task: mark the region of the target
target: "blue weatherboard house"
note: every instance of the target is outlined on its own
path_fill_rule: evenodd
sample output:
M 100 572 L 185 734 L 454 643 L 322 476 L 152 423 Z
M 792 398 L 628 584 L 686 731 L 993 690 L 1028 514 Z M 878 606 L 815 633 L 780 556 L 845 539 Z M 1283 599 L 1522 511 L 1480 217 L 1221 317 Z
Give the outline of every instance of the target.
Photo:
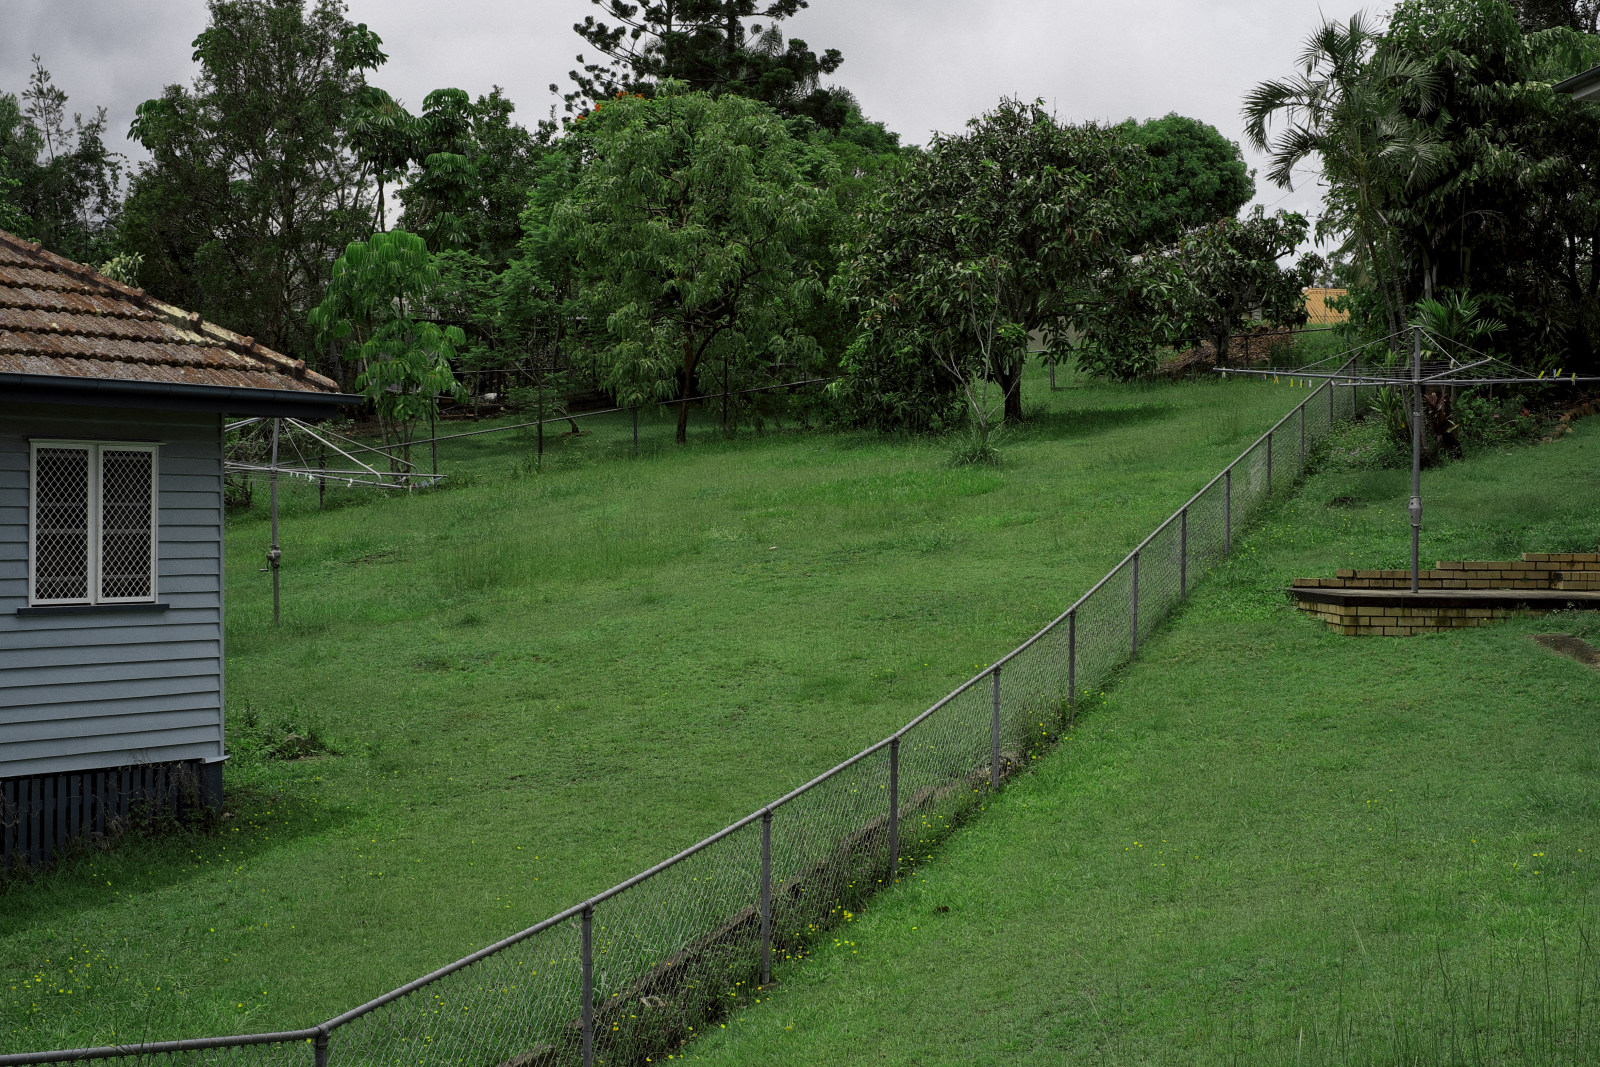
M 132 817 L 221 803 L 224 748 L 223 414 L 319 418 L 354 400 L 303 364 L 0 231 L 0 868 L 41 863 L 74 836 L 108 832 Z

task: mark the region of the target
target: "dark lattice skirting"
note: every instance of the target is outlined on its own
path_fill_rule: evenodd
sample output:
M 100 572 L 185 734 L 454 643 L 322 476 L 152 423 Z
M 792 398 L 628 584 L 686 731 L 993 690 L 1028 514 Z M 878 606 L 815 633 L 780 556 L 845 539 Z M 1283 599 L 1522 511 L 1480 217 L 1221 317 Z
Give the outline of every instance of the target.
M 129 827 L 188 818 L 205 809 L 221 806 L 221 763 L 180 762 L 143 765 L 33 777 L 0 779 L 0 873 L 45 866 L 63 848 L 77 839 L 113 837 Z

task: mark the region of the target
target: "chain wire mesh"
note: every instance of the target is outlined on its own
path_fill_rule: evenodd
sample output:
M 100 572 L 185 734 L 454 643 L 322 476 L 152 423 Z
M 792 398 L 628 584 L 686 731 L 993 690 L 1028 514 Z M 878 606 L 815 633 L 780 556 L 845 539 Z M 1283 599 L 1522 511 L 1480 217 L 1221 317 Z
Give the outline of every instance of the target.
M 222 1047 L 157 1053 L 137 1048 L 0 1056 L 0 1067 L 116 1056 L 176 1067 L 371 1067 L 379 1065 L 523 1067 L 640 1063 L 673 1050 L 752 999 L 773 962 L 801 956 L 827 938 L 848 941 L 848 925 L 865 900 L 931 852 L 990 792 L 991 786 L 1041 754 L 1185 597 L 1198 576 L 1230 555 L 1238 531 L 1301 477 L 1316 445 L 1359 405 L 1354 389 L 1324 383 L 1042 632 L 881 743 L 675 858 L 545 923 L 290 1040 L 216 1039 Z

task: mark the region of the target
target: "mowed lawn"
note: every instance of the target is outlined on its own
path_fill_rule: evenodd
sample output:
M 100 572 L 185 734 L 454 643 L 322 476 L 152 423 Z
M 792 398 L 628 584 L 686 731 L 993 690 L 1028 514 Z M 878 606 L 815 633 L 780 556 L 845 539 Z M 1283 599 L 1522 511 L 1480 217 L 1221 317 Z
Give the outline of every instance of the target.
M 1409 472 L 1351 470 L 1343 461 L 1364 430 L 1255 531 L 1113 684 L 1071 737 L 1012 784 L 901 887 L 880 896 L 809 960 L 782 966 L 778 985 L 682 1056 L 706 1064 L 1413 1064 L 1592 1063 L 1600 1061 L 1600 912 L 1600 673 L 1534 645 L 1529 634 L 1555 630 L 1600 638 L 1594 612 L 1514 620 L 1483 629 L 1402 639 L 1341 637 L 1293 608 L 1283 590 L 1293 576 L 1331 575 L 1337 567 L 1407 565 Z M 1600 531 L 1600 419 L 1552 444 L 1493 453 L 1425 474 L 1425 559 L 1501 559 L 1525 550 L 1593 551 Z
M 264 487 L 228 528 L 228 693 L 230 741 L 241 754 L 228 770 L 228 814 L 218 831 L 130 841 L 0 891 L 0 1048 L 9 1051 L 308 1026 L 599 891 L 750 811 L 888 732 L 1049 620 L 1304 393 L 1268 384 L 1097 385 L 1051 393 L 1040 373 L 1026 384 L 1034 418 L 1004 440 L 1003 469 L 952 469 L 947 442 L 777 430 L 725 440 L 705 428 L 683 449 L 668 444 L 669 417 L 645 418 L 640 458 L 630 458 L 629 424 L 595 419 L 591 436 L 549 439 L 543 471 L 532 470 L 533 438 L 524 433 L 472 437 L 440 448 L 449 488 L 384 498 L 332 490 L 326 511 L 303 482 L 284 492 L 283 628 L 271 627 Z M 335 754 L 291 761 L 260 758 L 261 747 L 315 730 Z

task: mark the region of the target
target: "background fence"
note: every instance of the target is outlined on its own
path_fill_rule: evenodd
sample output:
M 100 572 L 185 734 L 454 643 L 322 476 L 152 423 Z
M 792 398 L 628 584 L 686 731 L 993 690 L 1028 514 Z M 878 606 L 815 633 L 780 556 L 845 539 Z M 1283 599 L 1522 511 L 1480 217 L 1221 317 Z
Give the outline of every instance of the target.
M 750 1000 L 777 960 L 803 953 L 824 938 L 870 895 L 929 852 L 960 819 L 1074 722 L 1080 700 L 1136 654 L 1157 624 L 1187 595 L 1196 576 L 1231 553 L 1235 533 L 1303 474 L 1311 450 L 1341 418 L 1354 414 L 1354 389 L 1324 382 L 1141 543 L 1104 578 L 1039 633 L 891 735 L 790 793 L 664 862 L 562 913 L 314 1028 L 299 1031 L 0 1056 L 0 1066 L 118 1057 L 192 1065 L 343 1067 L 389 1065 L 551 1067 L 634 1064 L 674 1050 L 720 1016 Z

